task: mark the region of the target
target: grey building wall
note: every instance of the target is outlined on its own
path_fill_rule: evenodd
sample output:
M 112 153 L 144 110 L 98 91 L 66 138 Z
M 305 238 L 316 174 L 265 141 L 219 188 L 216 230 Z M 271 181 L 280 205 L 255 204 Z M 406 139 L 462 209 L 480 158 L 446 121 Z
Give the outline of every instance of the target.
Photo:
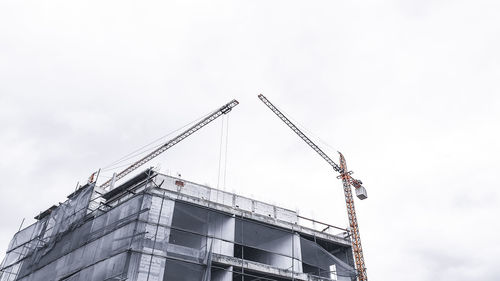
M 124 184 L 110 191 L 87 185 L 68 197 L 66 202 L 39 215 L 36 223 L 18 232 L 13 238 L 1 266 L 0 281 L 73 280 L 117 280 L 150 281 L 174 280 L 178 281 L 211 280 L 229 281 L 236 280 L 293 280 L 350 280 L 355 279 L 350 242 L 346 237 L 302 226 L 300 218 L 295 212 L 275 206 L 147 170 Z

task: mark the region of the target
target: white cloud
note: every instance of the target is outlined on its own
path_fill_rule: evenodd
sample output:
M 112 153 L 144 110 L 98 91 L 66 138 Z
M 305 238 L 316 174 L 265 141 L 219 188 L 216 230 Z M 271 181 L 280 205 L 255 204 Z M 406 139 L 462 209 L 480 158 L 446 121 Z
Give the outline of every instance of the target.
M 492 1 L 353 1 L 348 2 L 250 1 L 203 2 L 199 1 L 84 1 L 6 1 L 0 3 L 0 106 L 1 199 L 0 251 L 4 250 L 23 217 L 31 218 L 38 212 L 63 199 L 82 180 L 99 167 L 235 98 L 242 102 L 229 116 L 228 189 L 277 203 L 341 226 L 347 225 L 341 186 L 330 168 L 259 102 L 256 95 L 262 92 L 293 117 L 346 155 L 349 166 L 366 185 L 370 198 L 356 204 L 370 280 L 497 280 L 500 248 L 494 242 L 500 227 L 497 221 L 499 194 L 496 181 L 498 168 L 500 105 L 498 77 L 500 73 L 499 3 Z M 220 123 L 216 122 L 172 149 L 153 163 L 197 182 L 216 184 Z

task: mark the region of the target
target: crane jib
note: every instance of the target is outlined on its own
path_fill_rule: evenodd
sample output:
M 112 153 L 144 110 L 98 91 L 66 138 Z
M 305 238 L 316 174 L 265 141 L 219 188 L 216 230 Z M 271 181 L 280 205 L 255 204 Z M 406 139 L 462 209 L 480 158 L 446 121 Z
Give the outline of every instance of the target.
M 122 171 L 115 176 L 114 179 L 116 181 L 124 177 L 132 172 L 141 166 L 159 155 L 192 134 L 202 128 L 222 115 L 230 112 L 232 108 L 239 104 L 238 100 L 233 99 L 233 100 L 221 107 L 204 118 L 177 136 L 167 142 L 155 150 L 151 152 Z M 110 185 L 112 178 L 104 183 L 99 187 L 106 188 Z

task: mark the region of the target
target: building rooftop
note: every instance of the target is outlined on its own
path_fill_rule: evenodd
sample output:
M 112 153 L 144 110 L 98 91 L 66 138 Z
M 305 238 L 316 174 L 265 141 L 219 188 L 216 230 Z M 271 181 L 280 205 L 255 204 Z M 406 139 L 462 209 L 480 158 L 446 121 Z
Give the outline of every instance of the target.
M 148 181 L 152 181 L 160 188 L 165 191 L 165 195 L 176 200 L 180 200 L 215 209 L 225 212 L 275 225 L 281 227 L 292 229 L 303 233 L 320 237 L 350 246 L 349 233 L 348 229 L 343 228 L 309 218 L 301 216 L 295 211 L 275 205 L 211 187 L 186 180 L 182 178 L 146 170 L 124 183 L 109 191 L 101 191 L 103 195 L 108 201 L 112 201 L 121 196 L 126 196 L 132 194 L 130 192 L 142 186 L 143 182 Z
M 0 281 L 60 280 L 71 281 L 131 280 L 135 281 L 160 280 L 192 281 L 197 280 L 233 281 L 262 279 L 267 280 L 353 280 L 355 273 L 353 266 L 351 244 L 347 230 L 324 223 L 302 217 L 294 211 L 239 195 L 163 174 L 148 169 L 116 187 L 106 190 L 89 183 L 71 194 L 66 202 L 51 207 L 36 217 L 38 221 L 16 233 L 9 246 L 7 254 L 1 265 Z

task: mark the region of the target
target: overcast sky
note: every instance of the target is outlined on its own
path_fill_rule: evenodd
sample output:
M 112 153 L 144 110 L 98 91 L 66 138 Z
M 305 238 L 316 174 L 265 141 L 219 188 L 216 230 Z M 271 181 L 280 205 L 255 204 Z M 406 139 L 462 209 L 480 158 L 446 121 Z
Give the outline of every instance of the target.
M 368 275 L 371 280 L 500 280 L 499 214 L 500 100 L 500 5 L 498 1 L 420 0 L 364 1 L 122 1 L 113 0 L 57 1 L 0 0 L 0 215 L 0 250 L 2 255 L 24 217 L 30 224 L 34 215 L 61 201 L 94 171 L 161 136 L 188 123 L 235 98 L 241 102 L 228 116 L 228 139 L 225 189 L 293 209 L 303 215 L 344 227 L 348 225 L 341 183 L 332 169 L 259 101 L 256 94 L 262 93 L 330 147 L 323 147 L 337 161 L 336 149 L 344 152 L 348 165 L 365 184 L 370 198 L 356 203 Z M 222 120 L 215 121 L 150 163 L 166 173 L 181 173 L 185 179 L 217 187 Z

